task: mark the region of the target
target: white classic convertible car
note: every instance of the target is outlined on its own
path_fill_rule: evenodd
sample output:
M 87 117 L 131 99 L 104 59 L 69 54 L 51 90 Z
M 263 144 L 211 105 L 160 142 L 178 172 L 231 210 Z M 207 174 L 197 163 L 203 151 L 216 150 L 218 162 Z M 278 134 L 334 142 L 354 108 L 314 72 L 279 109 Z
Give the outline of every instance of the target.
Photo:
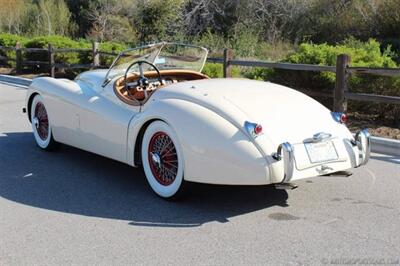
M 332 112 L 313 99 L 295 90 L 272 83 L 245 79 L 212 79 L 201 73 L 208 53 L 204 47 L 163 42 L 125 51 L 116 58 L 109 70 L 95 70 L 82 73 L 73 81 L 65 79 L 35 78 L 27 91 L 26 106 L 36 142 L 43 150 L 51 150 L 60 142 L 137 167 L 143 167 L 148 182 L 155 193 L 164 198 L 176 197 L 181 193 L 187 181 L 215 184 L 242 185 L 287 184 L 294 180 L 333 173 L 367 164 L 370 152 L 369 135 L 367 130 L 361 130 L 354 137 L 345 125 L 346 115 Z

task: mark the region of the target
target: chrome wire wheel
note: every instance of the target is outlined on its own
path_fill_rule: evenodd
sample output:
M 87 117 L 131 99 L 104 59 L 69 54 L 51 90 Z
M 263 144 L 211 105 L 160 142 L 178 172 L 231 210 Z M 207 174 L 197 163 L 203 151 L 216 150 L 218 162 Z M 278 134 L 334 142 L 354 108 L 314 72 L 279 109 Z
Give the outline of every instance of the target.
M 58 143 L 54 141 L 52 134 L 52 130 L 51 125 L 48 114 L 48 110 L 46 108 L 45 103 L 43 99 L 40 95 L 35 95 L 32 101 L 30 112 L 31 118 L 32 129 L 34 137 L 38 146 L 45 150 L 52 150 L 58 146 Z
M 155 193 L 163 198 L 176 199 L 181 193 L 184 182 L 183 174 L 184 168 L 183 153 L 177 136 L 174 130 L 167 124 L 161 121 L 155 121 L 149 125 L 143 137 L 142 144 L 141 155 L 143 167 L 147 180 L 150 186 Z
M 44 141 L 48 138 L 49 132 L 49 128 L 48 117 L 46 109 L 43 103 L 39 101 L 36 104 L 34 117 L 32 121 L 37 130 L 37 132 L 40 138 Z
M 156 132 L 152 137 L 149 144 L 148 149 L 148 157 L 149 163 L 152 173 L 156 179 L 159 183 L 165 186 L 172 184 L 176 177 L 178 170 L 178 159 L 176 149 L 174 144 L 171 138 L 164 132 Z

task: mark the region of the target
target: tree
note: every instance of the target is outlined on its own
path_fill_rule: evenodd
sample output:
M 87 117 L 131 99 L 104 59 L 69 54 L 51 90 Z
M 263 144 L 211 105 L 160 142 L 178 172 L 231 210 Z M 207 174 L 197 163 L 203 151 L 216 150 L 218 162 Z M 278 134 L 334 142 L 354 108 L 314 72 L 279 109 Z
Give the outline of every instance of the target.
M 181 11 L 184 1 L 185 0 L 171 0 L 167 1 L 161 0 L 138 0 L 137 7 L 133 20 L 136 27 L 138 28 L 139 38 L 141 42 L 148 42 L 167 38 L 176 34 L 180 26 Z
M 88 32 L 90 31 L 92 24 L 90 20 L 87 15 L 87 11 L 89 8 L 90 1 L 86 0 L 66 0 L 66 3 L 71 13 L 71 18 L 73 22 L 76 26 L 75 37 L 85 37 Z
M 23 28 L 24 32 L 33 35 L 54 35 L 54 34 L 66 36 L 71 34 L 74 29 L 74 25 L 71 21 L 71 13 L 63 0 L 39 0 L 36 2 L 31 1 L 31 4 L 26 3 L 26 11 L 25 16 L 23 20 Z
M 8 32 L 8 33 L 21 34 L 21 27 L 22 21 L 26 11 L 25 4 L 25 0 L 0 0 L 0 31 L 4 30 Z
M 131 42 L 136 40 L 136 34 L 129 20 L 129 15 L 122 16 L 121 13 L 128 8 L 127 2 L 114 0 L 98 0 L 90 2 L 89 7 L 86 13 L 89 20 L 92 24 L 92 27 L 88 34 L 90 38 L 100 41 L 104 41 L 117 40 L 127 42 Z
M 201 35 L 209 31 L 228 37 L 235 25 L 239 20 L 240 13 L 247 10 L 239 8 L 247 1 L 243 0 L 189 0 L 184 7 L 183 12 L 183 18 L 184 28 L 186 29 L 186 33 L 190 35 Z

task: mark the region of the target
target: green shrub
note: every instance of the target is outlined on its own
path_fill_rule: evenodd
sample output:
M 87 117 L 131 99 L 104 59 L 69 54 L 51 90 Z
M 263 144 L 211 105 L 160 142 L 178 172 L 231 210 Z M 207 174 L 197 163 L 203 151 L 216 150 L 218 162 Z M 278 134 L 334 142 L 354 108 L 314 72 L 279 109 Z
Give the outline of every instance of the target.
M 22 46 L 26 41 L 27 39 L 23 37 L 20 36 L 7 33 L 1 33 L 0 36 L 0 46 L 9 47 L 15 47 L 18 41 Z M 16 55 L 14 51 L 4 51 L 0 50 L 0 57 L 15 58 Z M 14 66 L 16 64 L 15 63 L 10 61 L 9 60 L 8 65 Z M 0 61 L 0 65 L 3 62 L 5 61 Z
M 23 45 L 27 40 L 27 38 L 17 35 L 15 35 L 7 33 L 0 33 L 0 46 L 13 47 L 15 47 L 17 43 L 18 42 L 19 42 Z
M 335 46 L 326 44 L 301 44 L 297 52 L 291 54 L 284 59 L 284 62 L 335 66 L 337 55 L 344 54 L 350 55 L 351 60 L 350 66 L 363 67 L 376 67 L 391 68 L 398 67 L 392 58 L 393 54 L 389 47 L 381 51 L 380 43 L 372 39 L 366 42 L 359 41 L 352 38 L 347 40 L 342 43 Z M 334 88 L 335 82 L 335 74 L 326 72 L 321 73 L 306 71 L 301 71 L 279 70 L 277 69 L 273 71 L 267 70 L 260 71 L 257 75 L 267 80 L 291 87 L 331 92 Z M 350 90 L 354 92 L 371 93 L 385 95 L 400 95 L 400 79 L 375 76 L 371 75 L 352 75 L 348 80 Z M 391 120 L 394 124 L 400 108 L 386 105 L 379 105 L 362 102 L 350 102 L 348 111 L 373 112 L 381 119 L 385 118 Z M 326 101 L 327 107 L 332 108 L 332 102 Z
M 223 77 L 223 68 L 221 64 L 211 63 L 206 63 L 202 71 L 202 73 L 212 78 L 219 78 Z
M 85 41 L 81 40 L 79 41 L 75 41 L 69 38 L 55 35 L 47 36 L 36 37 L 30 40 L 25 43 L 25 47 L 30 48 L 43 48 L 47 49 L 49 44 L 52 44 L 53 48 L 63 48 L 80 49 L 91 48 L 90 42 Z M 89 62 L 90 52 L 84 54 L 75 52 L 60 52 L 55 54 L 55 63 L 61 63 L 72 64 L 85 63 Z M 48 61 L 48 52 L 29 52 L 25 54 L 27 60 L 40 61 Z M 41 65 L 41 69 L 46 67 L 42 66 Z
M 83 40 L 75 41 L 67 37 L 55 35 L 51 35 L 49 36 L 44 36 L 36 37 L 26 42 L 25 46 L 29 48 L 47 48 L 50 43 L 52 44 L 54 48 L 88 48 L 90 47 L 90 43 Z M 81 46 L 83 45 L 84 47 Z
M 349 55 L 351 59 L 350 65 L 356 67 L 379 67 L 392 68 L 396 67 L 396 63 L 392 59 L 393 54 L 390 50 L 390 47 L 381 52 L 380 45 L 376 40 L 371 39 L 367 42 L 362 42 L 352 38 L 343 42 L 342 44 L 334 46 L 326 44 L 301 44 L 297 52 L 288 56 L 285 61 L 292 63 L 299 63 L 321 65 L 328 65 L 332 66 L 336 65 L 336 59 L 338 55 L 343 54 Z M 334 74 L 327 76 L 327 78 L 334 80 Z
M 43 36 L 34 38 L 30 40 L 25 43 L 25 47 L 30 48 L 43 48 L 47 49 L 49 44 L 52 44 L 53 48 L 90 49 L 92 48 L 92 43 L 84 39 L 74 40 L 66 37 L 54 35 L 52 36 Z M 78 64 L 89 64 L 93 61 L 91 49 L 87 52 L 59 52 L 55 54 L 55 63 Z M 118 53 L 126 49 L 127 49 L 127 45 L 119 43 L 111 42 L 105 42 L 99 44 L 99 50 L 101 51 L 114 52 Z M 36 61 L 48 61 L 48 52 L 31 52 L 26 54 L 26 59 Z M 114 60 L 115 56 L 105 55 L 100 55 L 100 62 L 101 66 L 109 66 Z M 46 70 L 44 66 L 41 66 L 42 70 Z
M 243 76 L 247 78 L 256 80 L 265 81 L 269 80 L 273 72 L 273 69 L 268 68 L 268 69 L 256 67 L 252 68 L 250 68 L 243 71 Z
M 128 46 L 124 44 L 120 43 L 112 42 L 104 42 L 99 45 L 99 47 L 100 51 L 111 52 L 119 53 L 129 48 L 128 47 Z M 101 66 L 110 66 L 114 60 L 116 56 L 106 55 L 101 55 L 100 58 L 100 62 Z
M 206 63 L 202 71 L 202 73 L 210 77 L 211 78 L 222 78 L 223 76 L 223 68 L 222 64 L 212 63 Z M 233 67 L 232 70 L 232 76 L 235 77 L 242 77 L 240 69 L 237 67 Z

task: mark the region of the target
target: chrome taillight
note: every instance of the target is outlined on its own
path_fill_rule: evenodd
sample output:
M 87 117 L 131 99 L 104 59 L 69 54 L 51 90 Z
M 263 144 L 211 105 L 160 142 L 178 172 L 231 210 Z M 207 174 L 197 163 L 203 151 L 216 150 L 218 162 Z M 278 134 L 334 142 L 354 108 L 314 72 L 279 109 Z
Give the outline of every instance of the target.
M 339 123 L 345 124 L 348 120 L 348 118 L 346 114 L 339 112 L 331 112 L 331 114 L 335 121 Z
M 261 125 L 259 124 L 246 121 L 244 126 L 247 132 L 254 138 L 262 134 L 262 130 L 263 130 Z

